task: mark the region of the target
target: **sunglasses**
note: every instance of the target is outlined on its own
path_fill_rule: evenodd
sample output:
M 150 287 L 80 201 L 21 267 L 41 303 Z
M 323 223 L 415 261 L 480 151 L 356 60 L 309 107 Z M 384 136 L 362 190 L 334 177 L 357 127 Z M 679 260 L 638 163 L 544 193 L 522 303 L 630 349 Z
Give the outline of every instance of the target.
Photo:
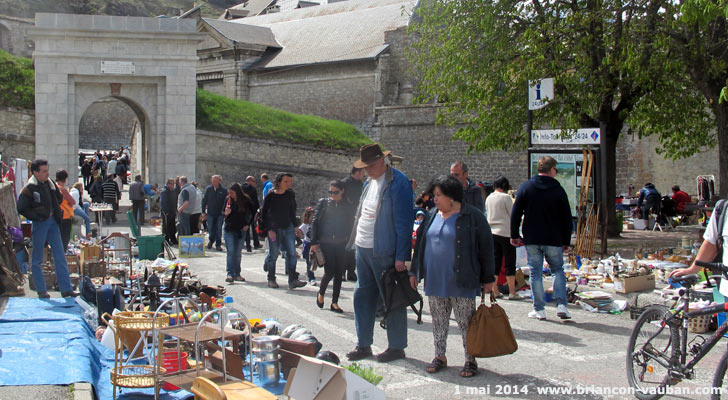
M 341 191 L 329 191 L 327 192 L 331 195 L 337 195 L 341 193 Z

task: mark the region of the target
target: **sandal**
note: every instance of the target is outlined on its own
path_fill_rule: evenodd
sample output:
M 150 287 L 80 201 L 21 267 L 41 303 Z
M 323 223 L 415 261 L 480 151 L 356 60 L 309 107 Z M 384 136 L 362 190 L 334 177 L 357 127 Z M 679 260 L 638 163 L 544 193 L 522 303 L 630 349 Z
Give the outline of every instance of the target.
M 426 371 L 429 373 L 434 373 L 438 372 L 442 369 L 447 367 L 447 361 L 439 358 L 435 357 L 429 365 L 427 366 Z
M 478 371 L 478 367 L 476 363 L 469 361 L 465 363 L 463 368 L 460 372 L 460 376 L 463 377 L 468 378 L 477 375 Z

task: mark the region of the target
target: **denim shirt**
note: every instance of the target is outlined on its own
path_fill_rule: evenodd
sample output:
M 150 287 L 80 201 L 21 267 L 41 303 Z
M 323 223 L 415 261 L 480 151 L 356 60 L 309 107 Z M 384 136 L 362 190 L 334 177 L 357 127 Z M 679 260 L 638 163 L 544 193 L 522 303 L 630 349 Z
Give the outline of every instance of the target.
M 389 167 L 385 173 L 385 184 L 378 207 L 374 230 L 374 243 L 373 252 L 378 255 L 385 256 L 394 256 L 395 261 L 406 261 L 411 259 L 412 224 L 414 219 L 414 210 L 412 202 L 413 191 L 407 176 L 397 169 Z M 360 203 L 356 213 L 354 224 L 347 247 L 353 250 L 353 244 L 356 238 L 356 232 L 361 212 L 362 203 Z M 370 186 L 367 182 L 361 197 L 365 198 Z

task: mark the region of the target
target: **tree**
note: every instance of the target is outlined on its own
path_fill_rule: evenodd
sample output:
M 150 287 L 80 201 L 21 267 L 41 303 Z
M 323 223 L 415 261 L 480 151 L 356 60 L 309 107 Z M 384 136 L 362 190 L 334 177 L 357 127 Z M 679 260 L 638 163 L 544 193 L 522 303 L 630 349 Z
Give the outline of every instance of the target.
M 714 143 L 717 141 L 719 152 L 719 166 L 720 198 L 728 198 L 728 87 L 728 20 L 728 0 L 685 0 L 679 9 L 665 15 L 669 18 L 663 29 L 663 33 L 672 40 L 671 45 L 675 48 L 675 53 L 683 63 L 694 87 L 704 96 L 712 113 L 712 122 L 715 128 L 714 134 L 709 135 L 708 139 Z M 673 146 L 682 146 L 683 139 L 678 137 Z
M 599 127 L 601 121 L 606 125 L 607 197 L 614 200 L 616 193 L 616 146 L 618 138 L 626 127 L 639 127 L 638 135 L 659 134 L 663 151 L 672 156 L 687 156 L 710 143 L 710 120 L 705 101 L 694 88 L 680 60 L 671 55 L 670 41 L 655 28 L 665 23 L 664 11 L 672 5 L 663 0 L 530 0 L 526 1 L 512 0 L 430 0 L 417 9 L 409 32 L 417 37 L 410 51 L 410 59 L 421 80 L 418 86 L 418 99 L 423 102 L 438 101 L 442 103 L 437 122 L 448 124 L 465 123 L 454 136 L 469 143 L 472 151 L 500 150 L 513 151 L 525 149 L 528 138 L 526 131 L 528 80 L 554 77 L 555 95 L 546 108 L 534 112 L 534 126 L 548 126 L 566 129 Z M 619 231 L 613 201 L 605 205 L 609 218 L 609 236 L 617 236 Z

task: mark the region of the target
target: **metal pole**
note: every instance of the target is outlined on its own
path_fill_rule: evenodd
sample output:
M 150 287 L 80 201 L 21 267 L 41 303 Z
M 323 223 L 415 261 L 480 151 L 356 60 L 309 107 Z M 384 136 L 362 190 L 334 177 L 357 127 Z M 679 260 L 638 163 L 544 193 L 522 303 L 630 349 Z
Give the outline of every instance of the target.
M 607 151 L 606 128 L 606 122 L 600 121 L 600 184 L 599 183 L 600 191 L 601 213 L 602 234 L 601 241 L 601 256 L 606 258 L 607 248 L 607 237 L 608 215 L 608 211 L 610 208 L 608 205 L 610 200 L 607 196 Z
M 532 146 L 532 139 L 533 119 L 533 111 L 529 109 L 527 113 L 527 124 L 528 144 L 528 145 L 529 150 Z

